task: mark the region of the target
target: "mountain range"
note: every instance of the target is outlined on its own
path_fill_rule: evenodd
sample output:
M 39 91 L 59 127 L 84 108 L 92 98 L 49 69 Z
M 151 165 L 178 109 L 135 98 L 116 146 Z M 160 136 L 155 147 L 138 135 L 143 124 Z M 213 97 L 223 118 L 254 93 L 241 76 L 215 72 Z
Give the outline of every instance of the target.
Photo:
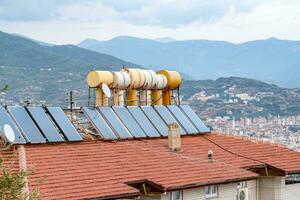
M 0 89 L 8 83 L 8 88 L 4 97 L 3 91 L 0 91 L 0 103 L 11 104 L 22 103 L 23 100 L 29 98 L 33 104 L 42 104 L 67 106 L 68 91 L 73 90 L 74 101 L 79 105 L 87 105 L 88 91 L 85 79 L 87 72 L 94 68 L 101 70 L 118 70 L 124 65 L 133 67 L 138 65 L 109 55 L 89 50 L 72 45 L 58 45 L 48 44 L 21 36 L 0 32 Z M 215 80 L 184 80 L 181 89 L 181 94 L 184 102 L 189 102 L 200 115 L 204 118 L 208 118 L 216 116 L 232 115 L 233 113 L 236 117 L 243 116 L 254 116 L 259 115 L 263 116 L 274 115 L 295 115 L 300 114 L 300 89 L 291 89 L 281 88 L 273 84 L 269 84 L 255 80 L 236 77 L 230 77 L 228 78 L 219 78 Z M 170 38 L 161 39 L 165 44 L 173 43 Z M 250 100 L 246 102 L 240 98 L 242 96 L 249 96 Z M 268 74 L 272 75 L 274 71 L 270 70 Z
M 221 41 L 199 40 L 173 41 L 172 39 L 168 41 L 152 40 L 125 36 L 121 36 L 105 41 L 98 41 L 94 39 L 87 39 L 78 44 L 78 46 L 91 50 L 112 55 L 131 62 L 140 64 L 146 67 L 159 68 L 163 67 L 181 71 L 195 80 L 208 79 L 216 79 L 220 77 L 238 76 L 256 79 L 271 83 L 274 83 L 284 87 L 300 87 L 300 41 L 281 40 L 274 38 L 253 41 L 237 44 Z
M 81 94 L 86 85 L 85 81 L 85 77 L 88 71 L 94 69 L 119 70 L 123 65 L 130 66 L 139 66 L 106 54 L 99 53 L 78 47 L 74 45 L 49 45 L 21 36 L 0 32 L 0 87 L 6 84 L 10 85 L 7 97 L 13 102 L 20 101 L 27 97 L 38 100 L 54 101 L 65 101 L 65 91 L 74 90 Z

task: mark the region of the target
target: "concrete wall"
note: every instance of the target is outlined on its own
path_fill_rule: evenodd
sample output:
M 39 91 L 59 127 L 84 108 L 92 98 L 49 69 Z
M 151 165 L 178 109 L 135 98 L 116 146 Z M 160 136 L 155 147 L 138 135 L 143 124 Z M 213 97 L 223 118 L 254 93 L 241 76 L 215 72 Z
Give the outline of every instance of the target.
M 259 200 L 281 200 L 282 193 L 282 189 L 284 185 L 285 178 L 283 177 L 275 176 L 277 177 L 265 177 L 259 178 Z
M 257 182 L 259 181 L 255 180 L 249 180 L 251 181 L 247 181 L 247 185 L 249 197 L 249 200 L 260 200 L 258 199 L 257 198 L 257 194 L 258 196 L 257 189 Z
M 300 199 L 300 184 L 295 184 L 285 185 L 285 177 L 265 177 L 259 179 L 259 200 L 296 200 Z
M 300 183 L 298 184 L 285 185 L 285 177 L 262 177 L 256 180 L 247 181 L 248 194 L 249 200 L 300 200 Z M 218 185 L 218 198 L 212 198 L 212 200 L 236 200 L 237 190 L 237 183 L 231 183 L 225 184 Z M 204 187 L 200 187 L 196 188 L 182 190 L 183 200 L 205 200 L 205 192 Z M 165 194 L 159 194 L 153 195 L 141 196 L 141 200 L 170 200 L 169 193 Z
M 284 185 L 282 191 L 282 200 L 296 200 L 300 199 L 300 183 L 298 183 L 296 184 Z
M 212 198 L 210 199 L 215 200 L 235 200 L 237 195 L 237 183 L 230 183 L 226 184 L 222 184 L 218 185 L 218 197 Z M 197 187 L 199 188 L 187 189 L 183 190 L 182 194 L 183 196 L 183 200 L 205 200 L 205 191 L 204 187 Z M 247 181 L 247 186 L 249 190 L 249 200 L 257 200 L 256 195 L 256 180 L 250 180 L 252 181 Z M 161 200 L 169 200 L 170 198 L 169 193 L 165 194 L 161 194 Z
M 161 200 L 162 199 L 162 195 L 160 194 L 152 195 L 154 194 L 150 195 L 144 195 L 140 196 L 140 200 Z

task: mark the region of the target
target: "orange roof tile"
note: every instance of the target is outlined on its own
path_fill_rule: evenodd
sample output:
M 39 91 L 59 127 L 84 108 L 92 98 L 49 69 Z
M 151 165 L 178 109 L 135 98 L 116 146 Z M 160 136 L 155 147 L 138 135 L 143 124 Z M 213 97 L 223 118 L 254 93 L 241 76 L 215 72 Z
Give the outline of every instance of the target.
M 27 164 L 28 168 L 34 167 L 35 174 L 29 177 L 29 188 L 40 188 L 42 199 L 66 199 L 87 198 L 116 198 L 122 196 L 136 196 L 140 191 L 127 183 L 147 181 L 153 183 L 163 190 L 171 190 L 196 186 L 257 178 L 257 174 L 242 168 L 260 166 L 265 164 L 272 165 L 289 173 L 300 171 L 300 154 L 284 148 L 268 144 L 256 143 L 238 138 L 215 133 L 182 137 L 182 152 L 173 152 L 169 150 L 166 138 L 155 139 L 129 140 L 111 142 L 105 141 L 94 141 L 73 143 L 25 145 Z M 213 162 L 207 159 L 207 150 L 213 150 Z M 45 181 L 40 183 L 41 178 Z

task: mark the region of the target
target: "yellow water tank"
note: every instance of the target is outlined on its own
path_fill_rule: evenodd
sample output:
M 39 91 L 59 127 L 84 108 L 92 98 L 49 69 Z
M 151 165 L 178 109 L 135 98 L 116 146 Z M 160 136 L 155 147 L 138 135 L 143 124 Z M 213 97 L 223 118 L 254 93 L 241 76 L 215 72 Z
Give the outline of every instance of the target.
M 87 76 L 87 82 L 88 86 L 93 88 L 96 87 L 100 87 L 101 84 L 104 83 L 108 85 L 109 87 L 113 82 L 113 73 L 109 71 L 101 71 L 93 70 L 89 72 Z
M 180 85 L 182 81 L 181 74 L 176 71 L 165 70 L 161 70 L 157 73 L 162 74 L 167 78 L 168 82 L 166 88 L 173 90 L 173 89 L 177 89 Z

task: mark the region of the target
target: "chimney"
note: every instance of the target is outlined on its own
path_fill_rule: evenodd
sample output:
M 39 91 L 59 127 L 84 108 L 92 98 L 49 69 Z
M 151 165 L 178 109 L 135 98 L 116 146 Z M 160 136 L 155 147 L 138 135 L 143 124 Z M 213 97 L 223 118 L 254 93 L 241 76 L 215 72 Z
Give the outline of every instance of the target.
M 168 142 L 169 148 L 173 151 L 180 151 L 181 147 L 181 138 L 179 129 L 179 125 L 177 123 L 173 123 L 169 125 L 168 136 Z

